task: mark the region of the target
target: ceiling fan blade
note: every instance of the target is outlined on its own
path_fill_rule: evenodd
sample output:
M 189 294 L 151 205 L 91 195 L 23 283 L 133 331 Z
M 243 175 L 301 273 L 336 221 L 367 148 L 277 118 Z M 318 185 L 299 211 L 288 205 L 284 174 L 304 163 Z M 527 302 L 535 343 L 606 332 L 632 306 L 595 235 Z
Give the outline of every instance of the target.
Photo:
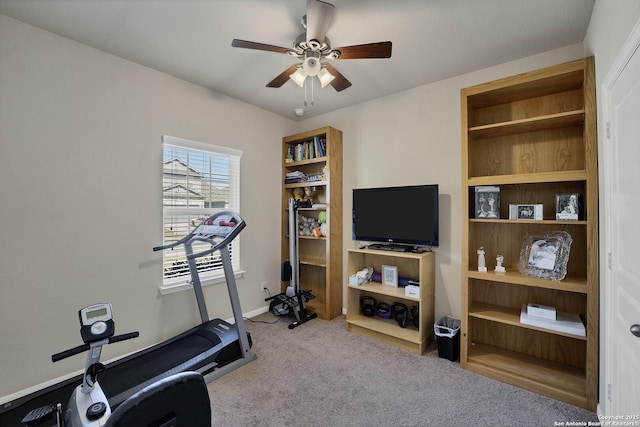
M 388 41 L 383 42 L 371 43 L 366 44 L 341 47 L 333 50 L 339 50 L 341 54 L 338 60 L 349 59 L 386 58 L 391 58 L 392 42 Z
M 327 32 L 332 20 L 334 12 L 334 5 L 320 0 L 308 0 L 306 18 L 306 40 L 308 44 L 312 40 L 316 40 L 321 46 L 324 41 Z
M 342 90 L 346 89 L 353 84 L 348 80 L 330 64 L 326 64 L 327 69 L 335 78 L 329 83 L 337 92 L 341 92 Z
M 236 39 L 232 39 L 232 47 L 236 47 L 243 48 L 280 53 L 286 53 L 292 50 L 287 48 L 266 44 Z
M 297 67 L 302 64 L 294 64 L 288 68 L 265 86 L 268 87 L 278 88 L 280 87 L 289 80 L 289 76 L 295 72 Z

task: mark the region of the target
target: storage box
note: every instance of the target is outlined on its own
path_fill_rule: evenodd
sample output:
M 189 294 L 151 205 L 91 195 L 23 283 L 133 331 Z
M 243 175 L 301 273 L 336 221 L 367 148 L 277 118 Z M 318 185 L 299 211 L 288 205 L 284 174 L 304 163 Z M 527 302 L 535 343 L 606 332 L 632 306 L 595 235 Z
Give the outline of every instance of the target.
M 578 336 L 586 336 L 586 330 L 579 315 L 574 313 L 569 313 L 557 312 L 557 319 L 553 320 L 529 315 L 527 312 L 527 305 L 523 304 L 521 310 L 520 323 L 529 325 Z
M 527 304 L 527 313 L 528 315 L 552 320 L 556 320 L 556 311 L 555 307 L 547 306 L 531 303 Z
M 543 204 L 509 204 L 509 219 L 520 220 L 524 219 L 527 220 L 543 220 Z
M 406 286 L 405 287 L 405 296 L 409 297 L 418 298 L 420 297 L 420 287 L 418 286 L 412 285 L 408 285 Z

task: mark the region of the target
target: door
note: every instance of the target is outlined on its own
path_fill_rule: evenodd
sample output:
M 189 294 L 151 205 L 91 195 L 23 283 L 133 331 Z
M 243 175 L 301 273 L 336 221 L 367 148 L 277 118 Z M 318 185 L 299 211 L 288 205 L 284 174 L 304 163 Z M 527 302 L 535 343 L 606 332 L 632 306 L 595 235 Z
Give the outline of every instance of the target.
M 608 269 L 604 286 L 606 328 L 604 341 L 606 358 L 606 395 L 600 397 L 601 404 L 605 398 L 605 415 L 640 416 L 640 265 L 638 261 L 640 240 L 640 176 L 638 169 L 640 162 L 640 32 L 638 25 L 632 36 L 607 77 L 604 89 L 607 136 L 605 143 L 605 186 L 607 193 L 605 199 L 605 232 Z M 640 423 L 640 419 L 624 420 Z

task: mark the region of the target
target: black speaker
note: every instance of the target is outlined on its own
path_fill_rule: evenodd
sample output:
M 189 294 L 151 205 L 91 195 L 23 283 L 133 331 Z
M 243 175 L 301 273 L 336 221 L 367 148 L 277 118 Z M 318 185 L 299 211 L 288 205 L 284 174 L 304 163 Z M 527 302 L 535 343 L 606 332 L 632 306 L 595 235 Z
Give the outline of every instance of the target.
M 291 280 L 292 273 L 292 269 L 291 265 L 289 261 L 286 261 L 282 263 L 281 270 L 281 281 L 283 282 L 287 282 Z
M 363 314 L 366 316 L 370 317 L 374 315 L 376 311 L 377 304 L 377 300 L 374 298 L 370 296 L 362 296 L 360 299 L 361 309 Z
M 409 311 L 407 305 L 403 303 L 394 302 L 392 306 L 393 317 L 402 328 L 406 328 L 408 324 L 409 318 Z

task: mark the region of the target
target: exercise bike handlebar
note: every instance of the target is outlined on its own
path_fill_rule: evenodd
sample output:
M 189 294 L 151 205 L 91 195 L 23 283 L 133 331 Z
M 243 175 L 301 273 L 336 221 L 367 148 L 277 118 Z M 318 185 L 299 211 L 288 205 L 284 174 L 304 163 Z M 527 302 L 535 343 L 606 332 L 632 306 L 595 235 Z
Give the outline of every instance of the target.
M 65 359 L 74 355 L 82 353 L 90 349 L 90 344 L 84 344 L 55 354 L 51 356 L 52 362 L 56 362 Z M 139 331 L 134 331 L 136 332 L 132 332 L 113 336 L 108 338 L 108 342 L 109 344 L 131 339 L 139 337 Z

